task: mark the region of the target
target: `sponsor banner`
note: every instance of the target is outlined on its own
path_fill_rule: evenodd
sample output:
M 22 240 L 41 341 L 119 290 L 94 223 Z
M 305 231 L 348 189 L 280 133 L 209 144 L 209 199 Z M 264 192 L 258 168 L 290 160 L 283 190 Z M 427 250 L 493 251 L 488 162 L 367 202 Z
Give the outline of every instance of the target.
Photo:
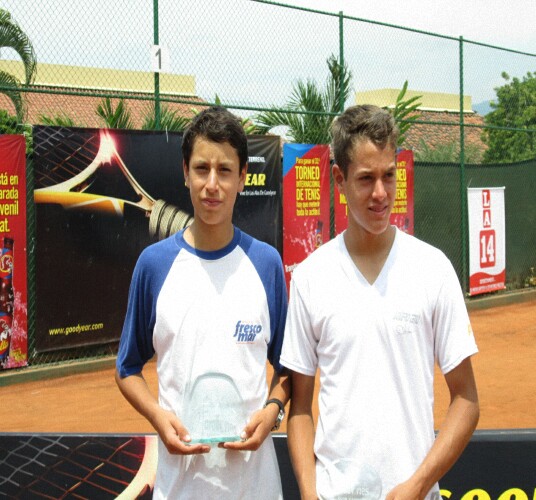
M 283 148 L 283 259 L 287 288 L 289 287 L 292 270 L 302 261 L 325 241 L 329 240 L 330 214 L 330 151 L 328 145 L 285 144 Z
M 182 134 L 176 133 L 118 130 L 106 130 L 37 126 L 33 128 L 36 229 L 36 351 L 41 352 L 117 341 L 121 334 L 132 272 L 139 255 L 146 246 L 179 230 L 192 219 L 193 213 L 189 192 L 184 184 L 181 147 Z M 249 166 L 244 194 L 237 199 L 234 222 L 239 227 L 253 236 L 281 249 L 281 178 L 279 137 L 249 137 Z
M 234 213 L 234 223 L 244 231 L 260 240 L 270 243 L 282 254 L 282 195 L 281 148 L 279 136 L 248 136 L 248 145 L 249 157 L 245 188 L 238 198 Z
M 0 434 L 0 465 L 4 471 L 18 471 L 15 482 L 13 474 L 4 474 L 0 479 L 0 491 L 10 498 L 29 498 L 33 496 L 52 498 L 66 498 L 69 494 L 81 498 L 123 498 L 152 499 L 157 463 L 157 435 L 107 435 L 15 434 Z M 533 500 L 536 490 L 534 471 L 534 457 L 536 453 L 536 433 L 533 429 L 512 431 L 477 431 L 459 459 L 439 482 L 441 499 L 460 500 Z M 281 477 L 283 495 L 286 500 L 300 500 L 299 490 L 292 468 L 288 451 L 286 434 L 274 434 L 273 438 Z M 385 498 L 386 492 L 382 492 L 380 496 L 374 495 L 354 494 L 351 498 Z
M 397 185 L 395 199 L 390 218 L 390 223 L 408 234 L 414 234 L 414 158 L 413 151 L 409 150 L 401 150 L 397 152 Z M 338 234 L 342 232 L 347 228 L 348 222 L 348 215 L 346 197 L 335 188 L 334 208 L 335 220 L 335 233 Z
M 504 289 L 506 276 L 505 271 L 506 266 L 505 259 L 505 224 L 504 187 L 495 187 L 493 188 L 468 188 L 469 247 L 469 291 L 470 295 L 476 295 Z
M 157 439 L 155 435 L 144 436 L 128 435 L 116 436 L 107 434 L 97 435 L 28 434 L 20 435 L 10 433 L 0 435 L 0 465 L 3 472 L 0 477 L 0 496 L 7 498 L 36 498 L 121 499 L 133 499 L 148 500 L 152 498 L 157 461 Z
M 412 235 L 414 234 L 414 160 L 413 151 L 409 150 L 402 150 L 397 153 L 397 184 L 395 201 L 390 218 L 391 224 L 396 226 L 405 232 Z
M 340 193 L 337 186 L 335 186 L 334 193 L 334 224 L 335 234 L 338 234 L 342 232 L 347 228 L 348 222 L 347 200 L 344 194 Z
M 26 187 L 26 159 L 25 152 L 26 144 L 25 137 L 21 135 L 0 135 L 0 370 L 27 365 L 27 260 Z

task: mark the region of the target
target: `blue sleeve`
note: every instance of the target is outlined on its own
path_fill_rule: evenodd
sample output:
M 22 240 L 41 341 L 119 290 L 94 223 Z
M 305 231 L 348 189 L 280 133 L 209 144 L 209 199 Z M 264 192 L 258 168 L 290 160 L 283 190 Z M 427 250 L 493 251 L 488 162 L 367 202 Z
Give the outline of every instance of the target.
M 172 251 L 171 241 L 165 240 L 145 249 L 140 256 L 134 270 L 129 291 L 127 310 L 119 345 L 116 367 L 120 376 L 125 377 L 136 374 L 141 372 L 145 363 L 151 359 L 155 353 L 153 345 L 153 331 L 156 320 L 156 307 L 158 295 L 176 253 Z
M 284 368 L 279 361 L 283 343 L 284 331 L 287 311 L 288 299 L 283 267 L 280 255 L 275 248 L 265 243 L 260 242 L 243 233 L 243 248 L 255 267 L 263 284 L 267 296 L 269 311 L 271 332 L 267 355 L 269 361 L 279 374 Z
M 273 286 L 272 297 L 269 296 L 271 325 L 272 331 L 271 339 L 268 348 L 268 359 L 278 373 L 282 372 L 284 368 L 280 363 L 280 358 L 283 342 L 287 311 L 288 302 L 287 291 L 283 267 L 279 254 L 274 250 L 277 256 L 277 262 L 274 262 L 274 282 Z

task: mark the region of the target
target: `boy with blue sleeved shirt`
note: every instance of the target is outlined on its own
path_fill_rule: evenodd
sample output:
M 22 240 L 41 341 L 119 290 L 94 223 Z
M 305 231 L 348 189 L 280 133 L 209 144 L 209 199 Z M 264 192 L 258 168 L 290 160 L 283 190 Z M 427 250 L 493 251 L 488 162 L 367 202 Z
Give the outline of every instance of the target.
M 116 381 L 125 398 L 152 424 L 159 436 L 159 458 L 153 498 L 251 498 L 282 499 L 278 465 L 270 431 L 284 416 L 283 408 L 290 396 L 289 381 L 279 362 L 287 305 L 285 282 L 280 256 L 274 248 L 249 236 L 232 225 L 232 217 L 236 197 L 244 188 L 248 159 L 246 135 L 238 119 L 224 108 L 216 107 L 204 110 L 193 119 L 183 138 L 184 177 L 192 200 L 194 219 L 190 226 L 167 239 L 150 246 L 142 252 L 133 274 L 126 317 L 117 360 Z M 207 374 L 216 374 L 232 382 L 240 397 L 244 412 L 251 417 L 244 425 L 241 441 L 221 443 L 214 448 L 202 443 L 193 443 L 184 422 L 191 388 Z M 157 354 L 158 401 L 150 392 L 142 374 L 143 365 Z M 266 357 L 275 368 L 269 393 L 266 383 Z

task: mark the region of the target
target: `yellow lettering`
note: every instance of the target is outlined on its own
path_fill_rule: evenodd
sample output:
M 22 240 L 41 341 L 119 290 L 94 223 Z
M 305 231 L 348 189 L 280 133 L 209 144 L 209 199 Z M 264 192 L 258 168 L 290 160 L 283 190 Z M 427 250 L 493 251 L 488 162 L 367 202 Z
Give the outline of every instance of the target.
M 516 488 L 512 488 L 504 492 L 499 496 L 498 500 L 528 500 L 528 496 L 527 495 L 523 490 Z
M 397 169 L 396 172 L 396 177 L 397 181 L 406 181 L 407 179 L 407 173 L 406 169 Z
M 461 500 L 491 500 L 491 498 L 489 494 L 484 490 L 480 489 L 474 489 L 465 493 Z
M 407 190 L 405 189 L 397 189 L 396 192 L 396 198 L 399 199 L 407 199 Z
M 246 176 L 246 186 L 264 186 L 266 181 L 266 174 L 262 173 L 248 173 Z
M 320 193 L 319 189 L 305 189 L 306 196 L 305 197 L 306 200 L 320 200 Z
M 440 491 L 440 495 L 444 498 L 448 498 L 447 499 L 451 498 L 452 492 L 448 490 L 441 489 Z
M 320 180 L 320 168 L 317 166 L 295 166 L 296 174 L 296 180 Z

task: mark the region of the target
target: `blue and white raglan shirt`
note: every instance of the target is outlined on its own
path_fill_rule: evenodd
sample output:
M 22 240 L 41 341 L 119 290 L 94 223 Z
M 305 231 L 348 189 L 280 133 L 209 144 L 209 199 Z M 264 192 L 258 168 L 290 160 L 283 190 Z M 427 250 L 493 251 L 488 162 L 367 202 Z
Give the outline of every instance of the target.
M 237 388 L 248 416 L 262 408 L 268 393 L 266 378 L 266 358 L 278 372 L 282 369 L 279 360 L 282 345 L 287 306 L 287 295 L 281 258 L 274 248 L 257 240 L 235 228 L 233 240 L 225 248 L 212 252 L 200 251 L 190 246 L 183 238 L 184 230 L 145 249 L 140 256 L 133 274 L 126 317 L 117 360 L 118 373 L 123 377 L 140 373 L 145 363 L 156 354 L 160 406 L 176 413 L 179 418 L 185 414 L 189 391 L 197 379 L 207 373 L 218 373 L 232 380 Z M 281 499 L 282 495 L 278 466 L 272 439 L 269 435 L 260 449 L 254 452 L 239 452 L 213 447 L 208 454 L 185 456 L 170 455 L 160 440 L 156 484 L 153 498 L 212 498 L 225 499 L 248 498 Z

